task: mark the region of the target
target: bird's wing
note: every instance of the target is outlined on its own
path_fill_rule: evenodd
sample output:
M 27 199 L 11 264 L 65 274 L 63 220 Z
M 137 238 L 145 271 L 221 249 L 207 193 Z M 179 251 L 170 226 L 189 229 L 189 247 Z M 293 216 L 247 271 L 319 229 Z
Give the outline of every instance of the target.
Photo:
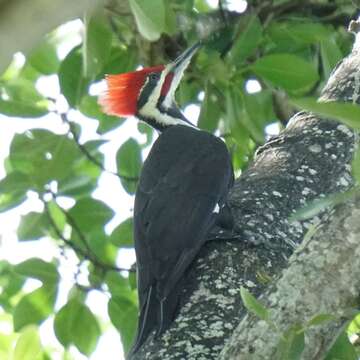
M 144 181 L 140 181 L 135 200 L 135 238 L 139 270 L 139 292 L 146 290 L 155 280 L 157 287 L 157 295 L 161 298 L 167 296 L 193 260 L 203 243 L 206 235 L 216 218 L 218 206 L 221 206 L 232 182 L 232 171 L 228 153 L 224 144 L 218 139 L 209 134 L 191 129 L 191 140 L 188 133 L 168 134 L 169 130 L 160 136 L 158 143 L 153 148 L 143 169 L 142 177 Z M 172 159 L 164 159 L 164 152 L 175 148 L 177 150 Z M 162 155 L 162 164 L 159 164 Z
M 181 278 L 205 241 L 207 233 L 215 221 L 219 209 L 223 204 L 233 180 L 231 161 L 225 145 L 222 141 L 207 133 L 183 126 L 173 126 L 165 131 L 155 142 L 143 167 L 135 199 L 134 216 L 134 233 L 137 262 L 138 288 L 140 307 L 140 313 L 137 337 L 132 351 L 137 351 L 153 330 L 159 335 L 167 328 L 175 316 L 182 287 Z

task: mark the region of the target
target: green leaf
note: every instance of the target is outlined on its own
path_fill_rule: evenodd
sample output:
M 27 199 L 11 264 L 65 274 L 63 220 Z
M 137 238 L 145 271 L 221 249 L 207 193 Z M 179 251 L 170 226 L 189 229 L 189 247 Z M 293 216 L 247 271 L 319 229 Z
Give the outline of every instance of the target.
M 123 297 L 128 297 L 129 295 L 130 290 L 129 279 L 125 278 L 120 274 L 114 271 L 109 271 L 108 273 L 107 271 L 105 278 L 105 282 L 107 285 L 112 296 Z
M 234 85 L 227 88 L 225 93 L 226 105 L 226 111 L 227 129 L 231 134 L 231 138 L 227 140 L 228 147 L 233 149 L 233 164 L 236 169 L 240 169 L 248 162 L 249 146 L 250 139 L 248 131 L 243 124 L 244 119 L 248 116 L 245 109 L 241 95 L 241 91 Z
M 165 29 L 165 8 L 163 0 L 155 0 L 151 1 L 145 0 L 129 0 L 130 7 L 133 14 L 139 31 L 141 35 L 145 38 L 150 41 L 155 41 L 159 39 L 161 34 Z
M 114 129 L 120 126 L 126 120 L 124 119 L 107 115 L 102 112 L 98 103 L 97 98 L 93 96 L 85 95 L 82 99 L 80 104 L 79 109 L 82 113 L 88 117 L 93 118 L 99 121 L 98 133 L 102 134 L 106 132 Z
M 53 40 L 48 37 L 43 41 L 33 50 L 31 52 L 27 58 L 27 62 L 35 69 L 45 75 L 55 74 L 58 70 L 60 63 L 59 59 L 57 55 L 56 47 Z
M 87 78 L 94 78 L 102 69 L 110 55 L 112 38 L 112 33 L 108 26 L 108 22 L 103 13 L 99 11 L 91 15 L 85 17 L 85 33 L 83 45 L 84 76 Z
M 281 360 L 300 360 L 302 354 L 305 347 L 305 337 L 302 325 L 295 324 L 283 334 L 280 340 L 277 348 L 276 359 Z
M 0 182 L 0 212 L 9 210 L 14 207 L 22 203 L 26 198 L 26 194 L 30 187 L 30 182 L 27 175 L 16 171 L 10 173 L 4 178 Z
M 66 218 L 64 213 L 59 206 L 55 201 L 52 201 L 47 203 L 50 215 L 52 220 L 55 224 L 57 228 L 61 231 L 63 230 L 66 224 Z M 52 231 L 53 231 L 52 227 L 51 230 Z M 55 239 L 57 237 L 56 235 Z
M 149 125 L 143 122 L 138 122 L 137 127 L 138 131 L 142 134 L 146 135 L 146 139 L 145 143 L 141 144 L 141 145 L 143 148 L 148 146 L 152 143 L 154 136 L 154 129 Z
M 101 201 L 90 198 L 82 198 L 76 202 L 76 203 L 68 212 L 71 218 L 73 218 L 79 228 L 85 230 L 89 232 L 93 230 L 103 226 L 110 221 L 114 214 L 113 210 Z
M 293 21 L 289 22 L 272 22 L 268 30 L 269 37 L 276 45 L 276 51 L 283 51 L 294 52 L 309 46 L 311 44 L 316 43 L 329 36 L 330 31 L 323 25 L 313 22 L 298 22 Z
M 110 56 L 104 68 L 104 74 L 115 74 L 128 72 L 133 70 L 136 66 L 137 60 L 136 53 L 134 49 L 129 47 L 125 48 L 124 46 L 112 46 Z
M 198 121 L 198 127 L 207 131 L 212 132 L 216 130 L 220 119 L 221 109 L 217 100 L 217 95 L 214 94 L 210 84 L 207 84 L 205 91 L 205 95 L 204 100 L 202 104 L 200 113 Z
M 316 315 L 311 319 L 307 322 L 306 327 L 323 325 L 324 324 L 330 321 L 333 321 L 337 318 L 333 315 L 329 314 L 320 314 Z
M 83 96 L 86 92 L 90 80 L 84 77 L 82 56 L 79 47 L 75 47 L 65 58 L 62 62 L 58 73 L 60 86 L 62 94 L 63 94 L 71 107 L 76 108 L 80 103 Z
M 28 277 L 34 278 L 39 280 L 48 285 L 56 285 L 59 280 L 59 274 L 56 266 L 52 263 L 47 262 L 39 258 L 31 258 L 27 260 L 14 266 L 14 271 L 19 274 Z
M 2 89 L 9 98 L 3 99 L 0 98 L 0 112 L 8 116 L 31 117 L 37 117 L 42 116 L 48 113 L 48 101 L 39 93 L 35 87 L 35 82 L 22 77 L 15 77 L 17 78 L 12 78 L 0 85 L 0 93 Z
M 41 345 L 38 328 L 35 326 L 27 326 L 21 333 L 16 343 L 12 359 L 15 360 L 36 360 L 41 353 L 42 350 Z
M 134 272 L 130 272 L 129 275 L 128 280 L 129 278 L 129 284 L 132 290 L 137 290 L 137 284 L 136 273 Z
M 167 1 L 165 0 L 164 4 L 165 10 L 165 21 L 164 32 L 165 32 L 170 35 L 174 35 L 176 33 L 177 29 L 176 13 L 175 12 L 171 7 L 170 1 Z
M 55 317 L 54 326 L 55 333 L 57 338 L 64 347 L 67 347 L 72 344 L 76 346 L 80 352 L 88 356 L 94 351 L 101 333 L 99 325 L 96 318 L 86 305 L 82 303 L 77 299 L 73 298 L 64 306 L 58 312 Z
M 137 141 L 131 138 L 121 145 L 117 153 L 116 157 L 118 173 L 122 178 L 120 179 L 123 186 L 126 191 L 131 194 L 135 193 L 138 179 L 140 175 L 141 166 L 142 164 L 141 149 Z
M 91 140 L 82 144 L 82 148 L 91 156 L 91 160 L 84 154 L 80 157 L 78 156 L 75 160 L 74 168 L 71 174 L 65 179 L 59 181 L 59 188 L 71 182 L 70 177 L 90 177 L 96 184 L 102 171 L 102 168 L 104 164 L 104 154 L 99 151 L 99 147 L 107 141 L 105 140 Z M 95 158 L 96 163 L 93 162 Z
M 241 145 L 245 143 L 244 135 L 247 133 L 243 131 L 243 127 L 241 121 L 242 117 L 246 116 L 244 113 L 244 108 L 242 105 L 242 101 L 239 90 L 234 86 L 229 86 L 226 92 L 225 98 L 226 100 L 226 113 L 228 122 L 228 126 L 231 133 L 234 139 Z
M 260 42 L 262 38 L 262 27 L 260 21 L 256 15 L 245 16 L 240 23 L 238 31 L 238 35 L 233 45 L 229 54 L 232 64 L 238 65 L 244 61 L 248 56 L 252 55 Z
M 194 0 L 193 3 L 193 10 L 194 8 L 196 12 L 204 13 L 202 12 L 208 12 L 212 11 L 212 9 L 209 5 L 207 1 L 203 0 Z
M 295 106 L 304 110 L 310 111 L 315 113 L 328 119 L 336 120 L 341 122 L 350 127 L 356 129 L 360 129 L 360 106 L 355 104 L 349 103 L 332 101 L 330 102 L 319 102 L 313 98 L 293 98 L 291 101 Z
M 111 321 L 120 333 L 122 344 L 124 348 L 125 354 L 129 351 L 135 337 L 138 312 L 137 306 L 131 301 L 127 299 L 116 297 L 112 297 L 108 304 L 108 311 Z
M 322 65 L 324 70 L 324 77 L 327 79 L 330 75 L 332 71 L 335 67 L 337 63 L 341 60 L 343 56 L 341 51 L 333 37 L 330 37 L 325 39 L 320 42 L 320 49 Z
M 11 100 L 22 102 L 28 105 L 36 105 L 39 103 L 46 103 L 45 99 L 37 90 L 35 86 L 35 82 L 29 80 L 21 77 L 16 77 L 18 78 L 11 79 L 4 84 L 4 90 Z
M 252 94 L 243 93 L 243 99 L 244 105 L 247 115 L 242 118 L 244 125 L 251 135 L 254 140 L 258 143 L 263 143 L 265 139 L 264 138 L 264 129 L 267 124 L 274 121 L 277 118 L 273 110 L 273 104 L 272 95 L 268 90 L 264 90 L 258 93 Z
M 289 24 L 288 28 L 288 32 L 293 40 L 299 42 L 306 44 L 311 44 L 317 42 L 326 38 L 329 34 L 329 29 L 322 24 L 318 23 L 310 22 L 295 23 L 293 22 Z
M 309 219 L 331 206 L 334 206 L 343 202 L 353 197 L 359 190 L 355 188 L 348 191 L 341 193 L 337 193 L 329 195 L 324 198 L 315 199 L 308 204 L 303 207 L 299 209 L 290 217 L 289 221 L 292 222 L 292 221 L 305 220 Z
M 112 244 L 110 242 L 110 237 L 105 234 L 103 227 L 100 227 L 95 229 L 95 228 L 90 231 L 92 232 L 87 232 L 86 237 L 87 242 L 93 254 L 100 260 L 107 264 L 115 265 L 116 258 L 118 249 Z M 80 240 L 76 234 L 74 233 L 71 239 L 79 243 L 79 246 L 82 246 Z
M 38 239 L 46 235 L 48 231 L 50 225 L 48 220 L 44 213 L 31 212 L 21 216 L 20 224 L 17 230 L 17 233 L 19 241 L 26 241 Z
M 351 335 L 355 334 L 360 333 L 360 313 L 358 313 L 352 320 L 349 325 L 347 329 L 347 333 L 350 335 Z
M 0 100 L 0 113 L 5 115 L 14 117 L 31 118 L 35 118 L 43 116 L 48 113 L 47 103 L 29 104 L 22 102 L 24 101 L 10 100 Z
M 347 335 L 345 332 L 342 332 L 332 347 L 329 351 L 325 358 L 325 360 L 357 360 L 358 356 L 354 346 L 351 344 Z
M 86 196 L 90 196 L 95 189 L 97 185 L 97 180 L 92 177 L 86 175 L 82 175 L 76 176 L 72 175 L 67 178 L 60 181 L 58 185 L 58 195 L 69 196 L 76 198 L 78 198 Z
M 43 186 L 52 180 L 59 180 L 65 178 L 71 174 L 73 166 L 78 162 L 79 155 L 79 151 L 73 140 L 70 139 L 64 135 L 58 135 L 54 134 L 49 131 L 41 129 L 35 129 L 24 133 L 15 135 L 11 144 L 9 160 L 12 168 L 17 171 L 28 175 L 29 180 L 34 187 L 39 188 L 43 191 Z
M 269 313 L 267 309 L 245 288 L 241 286 L 240 291 L 241 297 L 244 305 L 248 311 L 254 314 L 261 319 L 265 321 L 268 321 L 269 317 Z
M 53 311 L 55 300 L 56 298 L 57 288 L 53 286 L 44 285 L 30 293 L 23 296 L 19 302 L 16 306 L 13 314 L 14 330 L 18 331 L 27 325 L 32 324 L 38 324 L 45 320 Z
M 113 231 L 110 236 L 110 239 L 111 243 L 118 247 L 132 247 L 134 246 L 133 237 L 133 218 L 128 218 L 116 227 Z
M 13 311 L 13 307 L 12 298 L 19 293 L 23 286 L 25 281 L 24 277 L 17 274 L 14 271 L 13 265 L 4 260 L 0 262 L 0 282 L 1 286 L 0 299 L 0 303 L 4 310 L 10 313 Z
M 297 56 L 290 54 L 272 54 L 259 58 L 250 68 L 259 76 L 273 85 L 278 86 L 292 93 L 301 93 L 309 90 L 315 84 L 319 77 L 316 69 L 313 64 L 309 63 Z
M 9 354 L 13 353 L 14 349 L 14 342 L 15 334 L 6 334 L 3 332 L 0 337 L 0 358 L 3 359 L 9 359 Z M 10 324 L 9 323 L 7 320 L 6 323 Z M 6 322 L 5 321 L 1 321 L 4 323 Z

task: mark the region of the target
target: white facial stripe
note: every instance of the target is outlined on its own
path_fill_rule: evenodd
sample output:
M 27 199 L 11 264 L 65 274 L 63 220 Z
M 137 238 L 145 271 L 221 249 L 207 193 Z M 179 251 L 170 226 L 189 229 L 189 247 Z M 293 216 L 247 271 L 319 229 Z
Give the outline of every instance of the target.
M 186 62 L 181 65 L 182 69 L 181 71 L 177 72 L 173 79 L 172 78 L 172 82 L 171 86 L 162 103 L 165 108 L 167 108 L 171 107 L 175 97 L 175 92 L 183 76 L 183 74 L 185 70 L 188 66 L 190 62 L 191 58 L 189 58 Z M 169 67 L 170 70 L 173 65 L 171 64 L 167 66 Z
M 187 122 L 180 118 L 176 118 L 172 117 L 165 113 L 159 111 L 157 105 L 161 92 L 162 87 L 166 77 L 170 68 L 171 67 L 166 67 L 162 73 L 157 85 L 152 92 L 147 101 L 141 109 L 139 109 L 139 114 L 145 118 L 150 118 L 154 120 L 160 124 L 166 125 L 175 125 L 179 124 L 189 126 L 196 128 L 195 126 Z M 175 80 L 179 83 L 181 79 L 181 76 L 178 77 L 180 78 Z M 148 78 L 144 83 L 143 88 L 147 84 Z M 175 88 L 174 90 L 168 92 L 174 93 Z
M 195 126 L 179 118 L 175 118 L 170 116 L 165 113 L 160 112 L 158 108 L 157 107 L 153 105 L 148 101 L 141 109 L 139 112 L 142 116 L 155 120 L 157 123 L 162 124 L 166 126 L 171 125 L 184 125 L 196 128 Z
M 161 93 L 161 90 L 167 74 L 167 69 L 165 69 L 161 74 L 160 78 L 156 86 L 153 90 L 143 107 L 139 110 L 139 112 L 142 116 L 152 118 L 154 114 L 153 110 L 157 108 L 157 104 Z M 141 90 L 141 92 L 146 85 L 148 81 L 148 79 L 147 78 Z

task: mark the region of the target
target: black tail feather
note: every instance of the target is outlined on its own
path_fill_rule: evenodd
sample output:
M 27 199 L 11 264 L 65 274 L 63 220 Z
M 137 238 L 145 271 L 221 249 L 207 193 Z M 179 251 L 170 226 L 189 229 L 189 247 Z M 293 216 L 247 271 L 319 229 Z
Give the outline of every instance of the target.
M 140 312 L 138 323 L 138 327 L 136 339 L 130 351 L 127 356 L 127 360 L 130 360 L 134 354 L 138 351 L 145 342 L 151 333 L 156 330 L 155 338 L 159 336 L 167 330 L 176 316 L 178 311 L 179 306 L 180 288 L 178 284 L 169 295 L 168 297 L 161 300 L 158 298 L 155 285 L 151 286 L 148 292 L 147 298 Z
M 174 289 L 167 297 L 160 301 L 159 316 L 159 325 L 156 333 L 156 337 L 160 336 L 164 332 L 169 328 L 174 319 L 178 312 L 179 294 L 178 289 Z
M 158 317 L 157 312 L 157 308 L 159 308 L 159 301 L 156 295 L 156 290 L 154 286 L 151 286 L 148 291 L 147 298 L 140 311 L 138 322 L 138 326 L 136 338 L 134 343 L 127 357 L 128 360 L 131 359 L 132 355 L 137 352 L 146 340 L 150 334 L 157 326 Z

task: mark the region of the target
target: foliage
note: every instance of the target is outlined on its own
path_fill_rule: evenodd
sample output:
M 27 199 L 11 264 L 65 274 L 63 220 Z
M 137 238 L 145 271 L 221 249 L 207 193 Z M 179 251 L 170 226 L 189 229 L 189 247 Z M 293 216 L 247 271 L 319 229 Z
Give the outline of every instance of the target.
M 84 16 L 82 40 L 65 53 L 61 50 L 70 40 L 58 30 L 48 33 L 40 44 L 28 54 L 23 65 L 13 62 L 0 77 L 0 114 L 23 124 L 32 119 L 27 131 L 13 135 L 8 156 L 4 161 L 5 175 L 0 181 L 0 212 L 13 211 L 26 202 L 31 194 L 36 194 L 42 204 L 42 208 L 22 214 L 17 235 L 20 242 L 41 243 L 46 240 L 56 244 L 60 250 L 54 258 L 32 257 L 18 264 L 0 260 L 0 306 L 12 319 L 15 334 L 0 335 L 0 358 L 50 360 L 52 351 L 39 337 L 38 327 L 52 317 L 57 339 L 64 348 L 64 358 L 70 358 L 68 351 L 73 346 L 89 357 L 107 325 L 86 302 L 93 289 L 103 292 L 108 298 L 108 314 L 111 322 L 118 331 L 124 348 L 128 350 L 134 336 L 137 316 L 137 301 L 133 272 L 117 261 L 119 252 L 132 247 L 132 218 L 119 200 L 116 210 L 121 213 L 122 222 L 110 233 L 105 227 L 114 216 L 114 210 L 106 203 L 93 197 L 103 174 L 116 178 L 122 190 L 130 196 L 135 192 L 144 154 L 154 139 L 153 130 L 139 123 L 137 134 L 129 134 L 123 143 L 116 142 L 116 171 L 110 171 L 102 150 L 111 134 L 121 134 L 124 125 L 135 120 L 117 119 L 102 113 L 92 90 L 94 85 L 107 74 L 130 71 L 141 65 L 152 65 L 174 59 L 180 50 L 200 38 L 204 41 L 204 46 L 190 66 L 178 91 L 179 105 L 183 108 L 191 104 L 200 105 L 199 127 L 223 136 L 231 152 L 236 173 L 241 172 L 252 159 L 256 145 L 262 144 L 268 136 L 265 126 L 276 123 L 280 128 L 289 120 L 281 115 L 289 107 L 295 112 L 294 104 L 341 121 L 359 129 L 358 108 L 352 105 L 336 104 L 319 105 L 308 99 L 316 97 L 334 65 L 349 51 L 351 40 L 339 19 L 349 18 L 356 10 L 340 1 L 324 1 L 304 7 L 301 2 L 273 1 L 261 6 L 252 1 L 244 15 L 228 12 L 225 1 L 221 10 L 211 8 L 205 0 L 158 0 L 154 1 L 130 0 L 124 8 L 99 9 Z M 69 261 L 67 257 L 75 257 L 78 270 L 74 272 L 72 289 L 61 297 L 61 305 L 57 304 L 62 279 L 60 263 Z M 283 357 L 303 347 L 303 330 L 294 327 L 281 345 Z M 38 82 L 48 76 L 60 86 L 60 95 L 55 98 L 39 90 Z M 267 310 L 242 289 L 248 308 L 264 319 L 269 316 Z M 96 135 L 83 141 L 87 123 L 98 120 Z M 61 124 L 59 132 L 42 127 L 44 120 L 50 123 L 55 119 Z M 354 158 L 354 174 L 360 181 L 360 154 Z M 257 80 L 262 91 L 249 91 L 249 80 Z M 29 279 L 36 279 L 37 288 L 28 291 Z M 284 103 L 280 104 L 274 100 L 279 93 L 284 95 Z M 120 190 L 110 189 L 114 199 L 120 198 Z M 58 104 L 65 99 L 68 107 L 64 111 Z M 350 345 L 339 340 L 339 348 Z M 140 135 L 147 140 L 140 141 Z

